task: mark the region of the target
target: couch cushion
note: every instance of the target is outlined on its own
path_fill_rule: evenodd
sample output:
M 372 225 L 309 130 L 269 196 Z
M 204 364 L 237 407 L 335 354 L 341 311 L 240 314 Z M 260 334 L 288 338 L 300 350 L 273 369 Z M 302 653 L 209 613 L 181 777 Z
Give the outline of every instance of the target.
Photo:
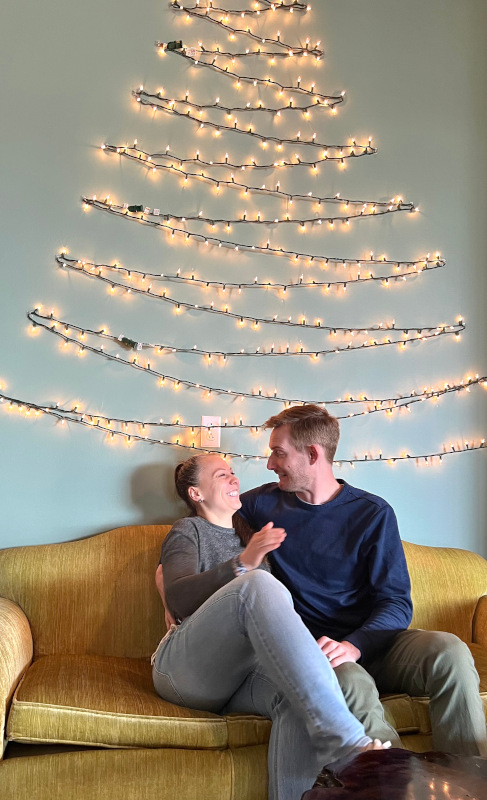
M 111 747 L 177 747 L 201 749 L 223 748 L 227 746 L 227 728 L 225 719 L 215 714 L 185 709 L 162 700 L 154 691 L 150 664 L 143 660 L 93 656 L 46 656 L 35 661 L 15 693 L 7 725 L 8 740 L 28 742 L 73 743 Z
M 7 725 L 7 739 L 13 741 L 59 743 L 74 743 L 107 747 L 177 747 L 203 749 L 252 746 L 267 743 L 270 732 L 270 721 L 258 716 L 234 714 L 226 717 L 173 705 L 161 699 L 153 689 L 150 663 L 144 660 L 107 657 L 62 655 L 42 657 L 34 662 L 15 693 Z M 401 735 L 416 734 L 427 735 L 431 733 L 427 698 L 414 698 L 401 694 L 382 697 L 387 718 Z M 487 717 L 487 653 L 478 645 L 470 645 L 480 677 L 480 689 Z

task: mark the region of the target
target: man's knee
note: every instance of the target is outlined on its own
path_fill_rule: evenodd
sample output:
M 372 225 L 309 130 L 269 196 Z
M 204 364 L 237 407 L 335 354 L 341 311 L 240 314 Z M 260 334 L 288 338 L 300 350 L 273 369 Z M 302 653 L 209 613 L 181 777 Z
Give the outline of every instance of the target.
M 460 675 L 464 674 L 466 668 L 473 666 L 473 658 L 467 645 L 458 637 L 452 633 L 437 631 L 422 631 L 422 651 L 425 662 L 430 668 L 433 667 L 441 670 L 446 673 L 450 673 L 454 672 Z
M 470 652 L 466 644 L 454 634 L 441 631 L 426 631 L 421 631 L 421 649 L 425 656 L 450 655 L 454 658 L 468 656 L 470 656 Z
M 383 709 L 374 679 L 362 666 L 352 662 L 348 662 L 336 668 L 335 672 L 345 700 L 350 711 L 364 726 L 366 733 L 372 738 L 379 738 L 384 741 L 391 740 L 394 747 L 401 747 L 400 740 L 391 725 L 385 721 Z
M 347 703 L 360 697 L 378 698 L 378 691 L 374 680 L 370 674 L 360 665 L 354 662 L 346 662 L 335 668 L 335 673 L 341 689 Z

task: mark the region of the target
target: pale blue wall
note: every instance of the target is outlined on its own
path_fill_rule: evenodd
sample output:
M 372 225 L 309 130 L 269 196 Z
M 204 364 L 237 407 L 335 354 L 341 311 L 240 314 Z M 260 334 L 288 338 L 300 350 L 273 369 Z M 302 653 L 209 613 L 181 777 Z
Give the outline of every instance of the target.
M 208 278 L 244 280 L 258 275 L 276 281 L 297 272 L 287 261 L 241 256 L 237 260 L 214 251 L 171 245 L 163 234 L 98 213 L 81 211 L 80 194 L 96 194 L 181 212 L 256 209 L 259 203 L 227 190 L 221 207 L 203 182 L 185 191 L 172 177 L 154 178 L 95 149 L 102 142 L 138 142 L 152 150 L 171 144 L 177 152 L 229 152 L 237 157 L 262 152 L 244 137 L 231 137 L 216 146 L 209 133 L 198 134 L 192 124 L 137 109 L 129 94 L 139 83 L 180 96 L 189 88 L 193 99 L 232 99 L 230 84 L 204 70 L 190 70 L 179 57 L 158 58 L 152 42 L 182 36 L 187 44 L 211 41 L 212 33 L 202 25 L 175 20 L 166 2 L 46 2 L 10 3 L 3 12 L 0 36 L 1 86 L 0 143 L 2 185 L 1 226 L 2 303 L 0 381 L 4 392 L 29 402 L 75 404 L 113 416 L 198 421 L 202 412 L 258 423 L 281 408 L 269 402 L 202 401 L 198 393 L 157 388 L 155 379 L 90 355 L 80 358 L 47 333 L 30 336 L 25 311 L 40 303 L 73 322 L 151 341 L 231 349 L 287 340 L 287 330 L 238 331 L 233 322 L 188 312 L 176 320 L 170 309 L 145 298 L 110 296 L 99 283 L 59 271 L 52 257 L 65 244 L 73 255 L 103 261 L 115 259 L 150 270 L 194 269 Z M 345 298 L 314 293 L 292 295 L 285 305 L 272 294 L 231 299 L 232 307 L 264 315 L 306 312 L 332 324 L 356 327 L 395 317 L 397 325 L 429 325 L 465 317 L 468 327 L 458 344 L 447 337 L 399 352 L 395 347 L 328 357 L 315 364 L 303 360 L 239 361 L 208 368 L 196 357 L 164 356 L 167 372 L 225 387 L 277 386 L 284 396 L 333 398 L 345 394 L 389 395 L 487 372 L 485 311 L 486 291 L 486 180 L 487 10 L 484 0 L 359 1 L 316 0 L 310 16 L 293 18 L 294 32 L 280 22 L 289 39 L 321 38 L 327 57 L 319 68 L 302 62 L 288 71 L 327 91 L 347 89 L 347 100 L 334 120 L 324 113 L 309 124 L 281 121 L 279 133 L 318 130 L 318 138 L 332 143 L 372 135 L 380 154 L 351 163 L 344 173 L 329 164 L 314 181 L 307 172 L 281 177 L 282 188 L 380 200 L 399 194 L 421 206 L 419 214 L 360 221 L 348 231 L 272 234 L 274 241 L 348 257 L 373 250 L 395 258 L 414 258 L 437 249 L 448 259 L 448 267 L 386 291 L 375 285 L 350 287 Z M 179 454 L 171 448 L 106 443 L 103 435 L 77 426 L 63 427 L 46 417 L 29 419 L 0 405 L 2 546 L 74 539 L 124 524 L 172 520 L 183 511 L 173 497 L 170 474 Z M 486 555 L 486 500 L 487 452 L 445 457 L 441 466 L 367 464 L 338 471 L 342 477 L 386 497 L 397 510 L 402 536 L 410 541 L 466 547 Z M 389 419 L 383 414 L 343 423 L 339 457 L 381 448 L 384 453 L 435 452 L 445 441 L 482 438 L 487 433 L 486 390 L 476 389 Z M 264 453 L 265 441 L 241 434 L 224 436 L 223 448 Z M 264 463 L 236 463 L 244 489 L 268 479 Z M 170 286 L 171 292 L 200 303 L 201 294 Z

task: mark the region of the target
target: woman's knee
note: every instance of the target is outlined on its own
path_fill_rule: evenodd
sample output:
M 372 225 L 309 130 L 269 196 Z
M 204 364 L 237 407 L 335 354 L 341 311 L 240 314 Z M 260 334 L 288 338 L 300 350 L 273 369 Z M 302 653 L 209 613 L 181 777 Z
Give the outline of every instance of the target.
M 258 590 L 261 588 L 263 589 L 270 590 L 281 587 L 284 589 L 286 588 L 269 572 L 263 569 L 253 569 L 237 577 L 235 580 L 240 583 L 254 587 Z
M 285 586 L 270 573 L 265 570 L 259 569 L 255 569 L 241 575 L 235 579 L 235 584 L 239 584 L 244 594 L 249 591 L 254 592 L 260 595 L 280 595 L 288 602 L 292 605 L 292 599 L 291 595 Z

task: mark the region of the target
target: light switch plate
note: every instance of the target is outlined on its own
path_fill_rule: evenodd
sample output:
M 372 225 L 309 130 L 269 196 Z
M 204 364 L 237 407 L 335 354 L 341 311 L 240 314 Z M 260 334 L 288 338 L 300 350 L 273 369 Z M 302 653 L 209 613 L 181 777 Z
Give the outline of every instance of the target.
M 221 422 L 221 416 L 201 416 L 201 447 L 216 448 L 220 448 Z

